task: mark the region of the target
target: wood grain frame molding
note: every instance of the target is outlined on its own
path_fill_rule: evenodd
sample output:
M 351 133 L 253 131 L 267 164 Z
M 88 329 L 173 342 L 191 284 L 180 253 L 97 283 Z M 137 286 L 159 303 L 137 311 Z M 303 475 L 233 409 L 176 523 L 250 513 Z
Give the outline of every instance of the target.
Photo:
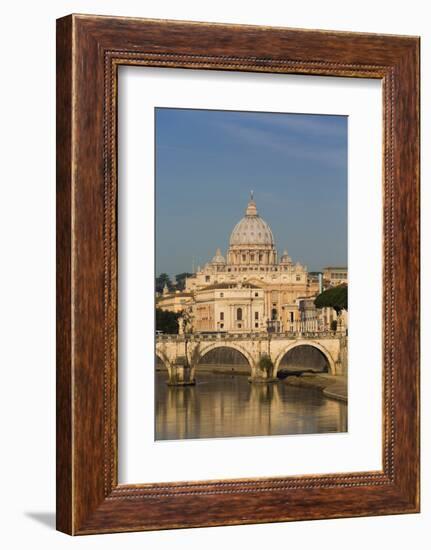
M 67 534 L 82 534 L 419 512 L 419 38 L 414 37 L 233 25 L 74 15 L 57 20 L 57 528 Z M 383 84 L 384 146 L 382 190 L 384 199 L 383 332 L 383 471 L 197 482 L 118 485 L 117 462 L 117 103 L 118 67 L 122 65 L 313 75 L 381 79 Z

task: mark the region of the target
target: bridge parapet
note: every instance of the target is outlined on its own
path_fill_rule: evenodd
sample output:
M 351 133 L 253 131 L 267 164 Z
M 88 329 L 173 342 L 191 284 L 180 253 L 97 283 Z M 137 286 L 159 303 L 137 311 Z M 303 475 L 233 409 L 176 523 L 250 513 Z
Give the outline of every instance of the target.
M 226 334 L 222 333 L 208 334 L 189 334 L 185 336 L 184 334 L 160 334 L 156 335 L 156 342 L 186 342 L 184 341 L 193 342 L 220 341 L 228 341 L 230 342 L 239 340 L 254 341 L 282 340 L 313 339 L 340 339 L 346 336 L 342 333 L 329 331 L 321 332 L 296 332 L 274 333 L 266 334 L 268 333 L 232 333 Z

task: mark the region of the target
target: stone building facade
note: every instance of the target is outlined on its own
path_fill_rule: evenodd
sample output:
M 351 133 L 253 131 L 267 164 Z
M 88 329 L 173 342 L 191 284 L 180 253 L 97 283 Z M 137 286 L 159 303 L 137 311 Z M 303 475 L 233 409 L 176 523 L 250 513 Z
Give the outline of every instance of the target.
M 191 323 L 190 330 L 194 332 L 232 332 L 236 333 L 273 331 L 282 332 L 296 330 L 301 319 L 299 304 L 301 299 L 316 296 L 320 288 L 315 278 L 309 277 L 307 267 L 298 262 L 293 262 L 286 249 L 279 259 L 274 237 L 271 228 L 259 214 L 252 194 L 244 215 L 231 232 L 226 258 L 218 248 L 212 260 L 186 280 L 184 292 L 165 292 L 157 300 L 157 307 L 177 311 L 187 309 Z
M 240 332 L 253 332 L 266 330 L 265 319 L 265 292 L 261 287 L 248 282 L 238 283 L 216 283 L 195 291 L 195 298 L 193 306 L 193 326 L 196 331 Z
M 323 285 L 325 289 L 332 287 L 337 286 L 348 283 L 348 272 L 347 267 L 326 266 L 323 270 Z
M 161 295 L 156 297 L 156 307 L 166 311 L 171 311 L 177 313 L 182 312 L 186 307 L 190 305 L 193 300 L 193 296 L 192 292 L 183 291 L 179 291 L 169 292 L 167 286 L 165 286 Z

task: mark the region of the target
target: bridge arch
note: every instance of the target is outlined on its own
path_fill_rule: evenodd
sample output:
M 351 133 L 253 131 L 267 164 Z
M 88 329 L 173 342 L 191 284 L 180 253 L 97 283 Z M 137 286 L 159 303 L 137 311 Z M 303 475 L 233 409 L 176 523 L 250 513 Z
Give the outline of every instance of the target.
M 167 356 L 164 352 L 161 351 L 156 349 L 155 356 L 155 366 L 156 368 L 157 358 L 161 362 L 166 369 L 168 369 L 170 365 L 170 362 Z
M 253 370 L 255 362 L 251 354 L 242 346 L 235 343 L 227 342 L 218 342 L 210 344 L 201 347 L 197 347 L 193 354 L 193 364 L 197 367 L 204 356 L 208 354 L 209 352 L 214 350 L 223 348 L 228 349 L 232 349 L 240 353 L 246 360 L 248 364 L 251 371 Z
M 335 362 L 330 351 L 325 348 L 322 344 L 313 340 L 299 340 L 291 343 L 284 348 L 277 356 L 274 362 L 275 370 L 275 377 L 278 371 L 282 360 L 287 353 L 293 349 L 302 346 L 306 346 L 313 347 L 321 352 L 324 356 L 328 362 L 329 368 L 331 374 L 335 375 L 336 371 Z

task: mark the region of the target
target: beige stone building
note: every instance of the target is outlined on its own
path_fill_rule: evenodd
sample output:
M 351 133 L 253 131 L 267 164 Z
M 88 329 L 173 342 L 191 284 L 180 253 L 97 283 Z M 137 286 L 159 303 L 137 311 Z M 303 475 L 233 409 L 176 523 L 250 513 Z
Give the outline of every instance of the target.
M 273 234 L 270 227 L 259 215 L 255 201 L 251 195 L 243 218 L 235 226 L 230 237 L 226 258 L 218 247 L 214 258 L 185 281 L 185 290 L 170 292 L 165 288 L 162 295 L 156 298 L 156 307 L 176 312 L 186 311 L 189 321 L 188 330 L 195 332 L 222 332 L 243 333 L 272 331 L 279 332 L 328 330 L 335 314 L 331 309 L 318 311 L 314 308 L 314 298 L 321 291 L 321 277 L 309 274 L 306 266 L 292 260 L 285 249 L 279 260 Z M 347 268 L 329 268 L 322 274 L 335 286 L 338 280 L 347 281 Z
M 273 234 L 270 227 L 259 215 L 255 201 L 251 195 L 243 218 L 235 226 L 230 237 L 226 259 L 219 248 L 211 261 L 186 281 L 186 292 L 192 294 L 193 300 L 189 305 L 192 315 L 194 331 L 203 332 L 208 331 L 247 332 L 272 330 L 277 332 L 293 330 L 300 318 L 298 299 L 317 295 L 319 287 L 316 280 L 309 278 L 307 267 L 298 262 L 294 263 L 285 249 L 279 260 Z
M 347 267 L 326 266 L 323 271 L 323 287 L 326 289 L 334 286 L 338 286 L 342 284 L 348 284 L 348 272 Z
M 196 331 L 249 332 L 266 330 L 265 319 L 265 292 L 261 287 L 248 282 L 241 283 L 218 283 L 196 290 L 193 308 L 193 326 Z
M 165 287 L 162 294 L 156 297 L 156 307 L 166 311 L 172 311 L 178 313 L 184 310 L 187 306 L 191 304 L 193 300 L 193 295 L 191 292 L 183 291 L 179 291 L 169 292 L 166 286 Z

